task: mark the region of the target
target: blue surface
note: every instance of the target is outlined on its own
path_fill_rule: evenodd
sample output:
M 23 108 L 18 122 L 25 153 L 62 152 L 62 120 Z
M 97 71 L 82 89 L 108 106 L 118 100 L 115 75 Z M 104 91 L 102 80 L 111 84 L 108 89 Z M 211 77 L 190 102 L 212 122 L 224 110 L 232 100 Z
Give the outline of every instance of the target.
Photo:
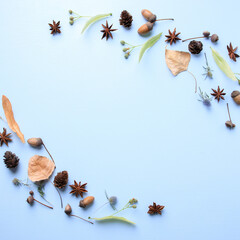
M 226 46 L 231 40 L 234 47 L 239 44 L 239 2 L 233 0 L 216 2 L 207 0 L 196 2 L 188 0 L 157 1 L 123 0 L 119 1 L 101 0 L 76 1 L 38 0 L 2 0 L 0 10 L 0 27 L 1 31 L 0 48 L 1 55 L 0 60 L 0 93 L 8 96 L 13 105 L 15 116 L 26 138 L 41 136 L 54 157 L 57 167 L 56 172 L 67 170 L 69 174 L 69 183 L 73 184 L 73 180 L 88 182 L 87 189 L 96 199 L 94 205 L 87 210 L 79 209 L 78 204 L 79 200 L 69 194 L 69 187 L 62 193 L 64 204 L 71 203 L 74 213 L 83 217 L 93 216 L 94 210 L 106 201 L 104 193 L 106 189 L 110 195 L 116 195 L 119 201 L 117 207 L 121 208 L 132 196 L 139 200 L 138 208 L 128 210 L 121 215 L 137 223 L 135 227 L 119 223 L 96 224 L 92 225 L 75 218 L 69 218 L 60 207 L 59 199 L 56 191 L 50 183 L 45 186 L 46 198 L 55 205 L 53 211 L 36 204 L 31 207 L 26 203 L 29 189 L 24 187 L 17 188 L 11 182 L 14 177 L 26 180 L 28 160 L 34 154 L 47 155 L 44 149 L 39 150 L 30 148 L 27 144 L 23 145 L 14 134 L 11 145 L 1 147 L 0 182 L 1 195 L 0 202 L 0 240 L 29 239 L 104 239 L 203 240 L 239 240 L 240 203 L 239 182 L 240 178 L 239 141 L 239 108 L 230 97 L 231 91 L 239 89 L 238 84 L 225 77 L 215 64 L 210 52 L 210 46 L 214 47 L 230 64 L 234 72 L 239 72 L 239 60 L 236 64 L 228 58 Z M 165 43 L 165 36 L 150 50 L 145 54 L 140 64 L 138 64 L 139 49 L 135 49 L 127 61 L 123 56 L 122 47 L 118 42 L 123 39 L 133 44 L 141 44 L 146 40 L 136 33 L 139 26 L 146 22 L 139 12 L 144 8 L 148 8 L 157 14 L 159 18 L 174 17 L 175 21 L 156 23 L 152 35 L 161 32 L 165 35 L 168 29 L 181 31 L 181 39 L 198 36 L 205 30 L 219 34 L 220 40 L 215 46 L 208 40 L 203 40 L 204 50 L 200 55 L 192 57 L 189 68 L 197 78 L 199 86 L 208 93 L 219 85 L 227 92 L 226 101 L 213 101 L 210 109 L 203 106 L 194 92 L 194 79 L 186 72 L 174 78 L 166 66 L 164 57 Z M 83 15 L 91 15 L 112 12 L 113 16 L 108 19 L 118 31 L 114 32 L 114 39 L 107 42 L 101 39 L 101 21 L 86 31 L 84 35 L 80 35 L 85 19 L 80 20 L 72 26 L 69 25 L 69 8 Z M 3 165 L 2 156 L 7 149 L 15 153 L 22 159 L 16 172 L 12 172 Z M 129 32 L 119 25 L 119 16 L 122 9 L 126 9 L 134 16 L 133 28 Z M 204 81 L 202 65 L 205 65 L 204 51 L 207 53 L 210 65 L 214 70 L 214 79 Z M 162 216 L 149 216 L 146 212 L 153 201 L 166 206 Z M 48 24 L 53 20 L 61 21 L 62 35 L 51 36 Z M 226 105 L 228 101 L 232 118 L 237 127 L 231 131 L 223 125 L 228 118 Z M 188 43 L 179 43 L 168 48 L 187 51 Z M 112 212 L 110 207 L 106 206 L 96 216 L 104 216 Z M 0 120 L 0 127 L 8 127 L 5 123 Z M 33 185 L 36 198 L 41 199 Z M 0 108 L 0 116 L 4 111 Z

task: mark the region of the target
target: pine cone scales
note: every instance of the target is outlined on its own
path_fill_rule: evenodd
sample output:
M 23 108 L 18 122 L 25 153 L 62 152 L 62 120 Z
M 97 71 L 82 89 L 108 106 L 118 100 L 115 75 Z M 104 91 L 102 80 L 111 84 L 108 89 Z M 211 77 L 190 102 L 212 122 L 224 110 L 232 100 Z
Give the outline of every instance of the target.
M 62 188 L 63 188 L 67 185 L 68 181 L 68 173 L 67 171 L 63 171 L 58 173 L 57 174 L 54 179 L 54 186 L 61 189 Z
M 193 54 L 198 54 L 202 51 L 203 47 L 203 45 L 201 41 L 196 41 L 194 40 L 190 42 L 188 46 L 189 51 Z
M 123 12 L 121 13 L 119 21 L 120 21 L 120 25 L 122 25 L 127 28 L 131 27 L 133 19 L 132 20 L 132 16 L 128 11 L 124 10 L 125 11 L 121 11 Z
M 13 168 L 17 167 L 19 162 L 19 158 L 13 153 L 9 151 L 6 151 L 4 155 L 4 163 L 5 163 L 7 168 Z

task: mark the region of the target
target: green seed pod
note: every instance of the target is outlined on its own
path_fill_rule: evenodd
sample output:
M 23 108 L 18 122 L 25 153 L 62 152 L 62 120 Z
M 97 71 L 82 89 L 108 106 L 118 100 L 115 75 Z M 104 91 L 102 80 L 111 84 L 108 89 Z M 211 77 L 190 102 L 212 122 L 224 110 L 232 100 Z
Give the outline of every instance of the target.
M 72 14 L 74 12 L 71 10 L 69 10 L 69 14 Z

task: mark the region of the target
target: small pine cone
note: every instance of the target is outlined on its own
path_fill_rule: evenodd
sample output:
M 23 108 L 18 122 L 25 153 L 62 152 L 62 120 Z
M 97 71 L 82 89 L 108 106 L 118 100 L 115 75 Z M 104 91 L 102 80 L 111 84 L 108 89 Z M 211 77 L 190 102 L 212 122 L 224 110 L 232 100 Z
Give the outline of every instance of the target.
M 4 163 L 5 163 L 7 168 L 13 168 L 17 167 L 19 162 L 19 158 L 13 153 L 9 151 L 6 151 L 4 155 Z
M 121 13 L 119 21 L 120 21 L 120 25 L 122 25 L 127 28 L 131 27 L 133 19 L 132 20 L 132 16 L 128 11 L 124 10 L 125 11 L 121 11 L 123 12 Z
M 194 40 L 190 42 L 188 46 L 189 51 L 193 54 L 198 54 L 202 51 L 203 47 L 203 45 L 201 41 L 196 41 Z
M 61 189 L 62 188 L 63 188 L 67 185 L 68 181 L 68 173 L 67 171 L 63 171 L 58 173 L 57 174 L 54 179 L 54 186 Z

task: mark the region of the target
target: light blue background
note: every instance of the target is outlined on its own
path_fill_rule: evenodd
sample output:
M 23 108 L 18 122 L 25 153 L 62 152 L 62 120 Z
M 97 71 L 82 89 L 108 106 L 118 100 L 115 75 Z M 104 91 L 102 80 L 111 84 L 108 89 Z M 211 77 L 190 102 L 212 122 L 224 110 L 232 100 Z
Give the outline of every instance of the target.
M 110 0 L 67 1 L 59 0 L 0 0 L 0 27 L 1 31 L 0 44 L 0 93 L 8 96 L 13 105 L 15 116 L 26 138 L 41 136 L 54 157 L 57 167 L 56 172 L 67 170 L 69 174 L 69 183 L 72 184 L 74 179 L 88 183 L 87 190 L 97 198 L 94 205 L 86 211 L 78 207 L 79 198 L 69 195 L 69 187 L 62 193 L 64 204 L 71 203 L 74 213 L 83 217 L 92 216 L 95 209 L 105 202 L 104 190 L 118 197 L 118 209 L 132 197 L 138 198 L 139 202 L 137 210 L 129 209 L 122 215 L 137 223 L 135 227 L 119 223 L 89 224 L 77 219 L 66 216 L 60 206 L 59 198 L 56 191 L 50 183 L 46 185 L 46 198 L 55 205 L 53 211 L 36 204 L 31 207 L 26 203 L 29 189 L 15 187 L 11 182 L 14 177 L 26 179 L 28 160 L 34 154 L 47 155 L 44 149 L 38 150 L 30 148 L 28 144 L 23 145 L 14 134 L 11 145 L 1 147 L 0 182 L 1 195 L 0 206 L 0 240 L 29 239 L 101 239 L 206 240 L 236 240 L 240 238 L 240 201 L 239 182 L 240 178 L 239 139 L 239 108 L 230 97 L 231 91 L 239 89 L 238 84 L 225 77 L 215 64 L 210 52 L 210 46 L 214 46 L 230 64 L 234 72 L 239 72 L 239 60 L 236 64 L 228 58 L 226 46 L 231 40 L 234 47 L 239 45 L 239 4 L 237 0 L 222 1 L 210 1 L 174 0 L 170 1 Z M 180 31 L 182 39 L 201 35 L 204 30 L 219 34 L 220 40 L 215 46 L 208 40 L 203 40 L 204 51 L 200 55 L 192 57 L 189 68 L 195 75 L 202 90 L 209 92 L 219 85 L 227 91 L 226 100 L 219 103 L 214 100 L 211 107 L 207 108 L 197 101 L 198 95 L 194 93 L 194 79 L 186 72 L 174 78 L 165 64 L 164 53 L 166 44 L 164 35 L 157 44 L 143 56 L 142 62 L 138 64 L 139 49 L 135 49 L 127 61 L 123 56 L 122 47 L 118 42 L 123 39 L 133 44 L 139 44 L 147 40 L 137 35 L 137 30 L 145 21 L 139 12 L 144 8 L 151 9 L 159 18 L 174 17 L 175 21 L 160 22 L 155 25 L 152 35 L 162 32 L 166 35 L 168 29 Z M 69 25 L 69 8 L 83 15 L 91 15 L 112 12 L 113 16 L 107 20 L 120 30 L 113 33 L 114 39 L 109 41 L 101 40 L 101 21 L 92 26 L 84 35 L 80 35 L 85 19 L 80 20 L 72 26 Z M 6 149 L 16 153 L 21 159 L 18 170 L 14 173 L 4 167 L 2 157 Z M 133 16 L 134 22 L 130 32 L 118 24 L 120 12 L 126 8 Z M 202 65 L 205 65 L 204 50 L 208 56 L 210 66 L 214 69 L 214 79 L 204 81 Z M 162 216 L 149 216 L 146 212 L 153 201 L 166 206 Z M 53 20 L 60 20 L 62 34 L 54 36 L 50 35 L 48 23 Z M 223 125 L 228 118 L 226 105 L 228 101 L 232 118 L 237 127 L 231 131 Z M 168 48 L 187 51 L 188 43 L 179 43 Z M 112 213 L 110 206 L 106 206 L 97 216 L 103 216 Z M 8 127 L 5 123 L 0 120 L 0 127 Z M 42 200 L 33 186 L 36 198 Z M 0 108 L 0 116 L 4 115 Z

